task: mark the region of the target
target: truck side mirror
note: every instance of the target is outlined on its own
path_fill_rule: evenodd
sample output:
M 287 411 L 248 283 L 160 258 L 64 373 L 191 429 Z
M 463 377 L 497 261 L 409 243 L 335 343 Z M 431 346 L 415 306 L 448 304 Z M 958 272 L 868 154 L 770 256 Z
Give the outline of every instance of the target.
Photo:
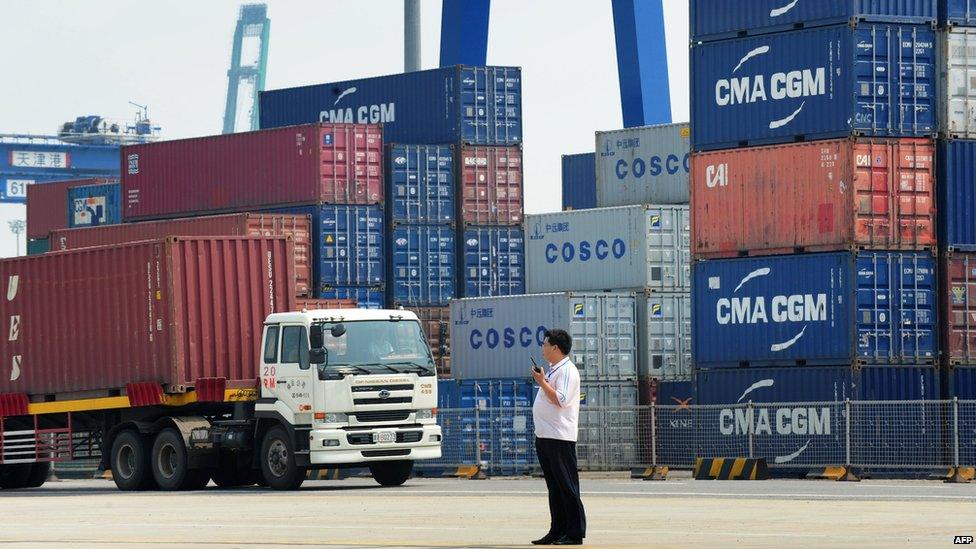
M 312 324 L 310 327 L 309 339 L 310 337 L 310 347 L 312 350 L 321 349 L 324 347 L 324 339 L 323 326 L 320 324 Z
M 324 348 L 312 348 L 309 352 L 309 360 L 311 364 L 322 365 L 327 364 L 328 358 L 328 350 Z

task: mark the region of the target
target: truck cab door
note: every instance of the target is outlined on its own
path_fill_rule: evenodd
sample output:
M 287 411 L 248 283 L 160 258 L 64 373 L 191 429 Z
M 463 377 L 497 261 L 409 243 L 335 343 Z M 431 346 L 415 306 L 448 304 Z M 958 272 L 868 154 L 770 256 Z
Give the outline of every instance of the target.
M 265 344 L 265 360 L 262 366 L 262 396 L 276 398 L 293 415 L 295 424 L 312 424 L 313 369 L 309 361 L 309 344 L 306 326 L 284 324 L 279 326 L 270 326 L 266 329 Z M 277 357 L 273 357 L 271 342 L 278 336 Z

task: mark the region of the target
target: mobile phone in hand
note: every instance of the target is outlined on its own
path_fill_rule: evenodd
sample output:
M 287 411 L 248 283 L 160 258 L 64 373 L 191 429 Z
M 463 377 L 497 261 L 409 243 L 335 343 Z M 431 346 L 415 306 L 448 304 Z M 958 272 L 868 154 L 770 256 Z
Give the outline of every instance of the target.
M 542 373 L 543 371 L 541 367 L 537 364 L 534 358 L 530 356 L 530 359 L 533 365 L 533 370 L 538 373 Z

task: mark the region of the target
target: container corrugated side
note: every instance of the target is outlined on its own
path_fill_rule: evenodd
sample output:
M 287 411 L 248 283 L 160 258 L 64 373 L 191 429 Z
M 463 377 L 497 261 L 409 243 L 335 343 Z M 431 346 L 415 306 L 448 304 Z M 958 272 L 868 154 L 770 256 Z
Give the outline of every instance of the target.
M 699 442 L 697 455 L 749 455 L 766 459 L 771 468 L 822 468 L 824 463 L 844 463 L 847 431 L 843 399 L 853 399 L 849 433 L 853 440 L 868 440 L 876 443 L 851 447 L 854 462 L 892 467 L 909 463 L 939 463 L 943 417 L 937 413 L 920 413 L 898 418 L 895 426 L 889 410 L 881 410 L 877 404 L 857 405 L 859 400 L 932 400 L 939 397 L 938 370 L 930 366 L 882 366 L 847 367 L 757 368 L 698 371 L 696 375 L 696 404 L 710 406 L 699 409 L 695 419 Z M 890 427 L 879 433 L 878 428 L 882 421 L 888 421 Z M 910 440 L 905 439 L 905 432 L 912 434 Z M 746 405 L 754 403 L 752 411 Z
M 904 1 L 872 0 L 820 0 L 812 2 L 784 2 L 780 0 L 750 0 L 746 2 L 726 2 L 722 0 L 692 0 L 690 6 L 691 42 L 711 41 L 737 37 L 795 30 L 801 28 L 866 21 L 882 21 L 919 24 L 935 23 L 938 13 L 936 0 L 910 0 Z M 955 3 L 967 0 L 949 0 Z
M 323 289 L 319 294 L 319 298 L 328 300 L 341 299 L 351 299 L 357 301 L 357 308 L 372 309 L 381 309 L 386 306 L 385 297 L 385 291 L 383 287 L 342 286 Z
M 473 299 L 459 299 L 451 302 L 452 375 L 457 379 L 498 378 L 523 378 L 530 375 L 531 357 L 535 357 L 538 363 L 545 330 L 558 327 L 567 330 L 574 340 L 570 355 L 584 381 L 615 381 L 637 379 L 637 303 L 633 293 L 560 293 Z
M 390 255 L 388 259 L 391 271 L 388 276 L 387 287 L 390 293 L 388 300 L 392 307 L 401 306 L 409 307 L 418 306 L 446 306 L 455 295 L 455 286 L 457 278 L 456 261 L 455 231 L 453 227 L 442 225 L 395 225 L 390 236 Z
M 48 238 L 44 238 L 40 239 L 30 239 L 27 241 L 26 250 L 27 255 L 36 255 L 46 253 L 50 250 L 50 242 Z
M 976 364 L 976 252 L 946 252 L 940 259 L 940 285 L 941 341 L 942 357 L 948 365 Z
M 381 127 L 376 125 L 330 124 L 308 124 L 293 127 L 128 146 L 122 148 L 121 168 L 125 205 L 123 216 L 126 221 L 182 217 L 192 214 L 236 212 L 296 204 L 321 203 L 344 204 L 377 204 L 383 202 L 383 144 Z
M 960 365 L 943 370 L 944 383 L 943 399 L 956 399 L 969 402 L 959 403 L 959 463 L 976 463 L 976 415 L 971 411 L 976 400 L 976 368 L 972 365 Z M 947 433 L 947 438 L 951 436 L 951 433 Z
M 595 153 L 579 153 L 579 154 L 562 155 L 561 164 L 562 198 L 562 210 L 575 210 L 592 208 L 596 207 L 596 196 Z
M 694 263 L 693 318 L 693 359 L 697 368 L 779 365 L 800 366 L 812 364 L 910 364 L 931 363 L 938 358 L 936 261 L 931 253 L 917 252 L 832 253 L 702 261 Z
M 69 189 L 76 187 L 117 182 L 113 179 L 92 179 L 78 179 L 34 184 L 27 187 L 26 234 L 28 239 L 48 238 L 51 231 L 68 227 L 67 194 Z
M 976 29 L 964 27 L 953 27 L 940 32 L 941 47 L 940 64 L 939 110 L 941 135 L 949 138 L 964 139 L 976 138 L 976 83 L 969 77 L 976 69 Z
M 449 224 L 455 221 L 455 179 L 453 146 L 421 145 L 396 145 L 387 145 L 387 184 L 385 209 L 390 223 Z
M 459 148 L 456 161 L 459 180 L 457 191 L 458 220 L 461 224 L 472 225 L 521 225 L 524 218 L 523 208 L 524 196 L 522 158 L 522 151 L 520 147 L 499 147 L 466 145 Z
M 636 464 L 638 455 L 637 422 L 639 415 L 637 407 L 639 403 L 637 383 L 633 380 L 624 382 L 599 382 L 585 381 L 581 383 L 580 394 L 579 430 L 576 448 L 580 467 L 591 470 L 606 469 L 609 464 Z
M 310 242 L 311 222 L 308 215 L 289 215 L 265 213 L 242 213 L 218 216 L 198 217 L 77 229 L 57 230 L 50 233 L 54 248 L 60 251 L 90 247 L 116 245 L 143 240 L 159 239 L 168 236 L 194 237 L 200 236 L 290 236 L 294 245 L 296 285 L 297 295 L 304 296 L 309 295 L 312 274 Z
M 691 51 L 692 89 L 691 97 L 692 147 L 696 151 L 848 136 L 853 133 L 879 137 L 929 137 L 937 132 L 937 112 L 936 34 L 932 28 L 923 26 L 860 23 L 854 27 L 834 26 L 694 45 Z
M 689 203 L 690 137 L 690 126 L 686 123 L 650 126 L 602 132 L 596 132 L 596 207 L 609 207 L 649 203 L 658 204 L 685 204 Z
M 449 376 L 451 372 L 450 351 L 450 312 L 449 307 L 411 307 L 410 310 L 418 316 L 431 349 L 439 377 Z
M 16 318 L 18 328 L 0 350 L 3 364 L 14 365 L 11 374 L 0 377 L 0 392 L 69 397 L 73 394 L 118 390 L 133 382 L 156 382 L 168 391 L 179 392 L 204 377 L 224 377 L 230 386 L 256 387 L 263 325 L 266 314 L 294 310 L 293 246 L 286 237 L 266 238 L 177 238 L 63 252 L 0 261 L 0 274 L 6 298 L 0 304 L 2 318 Z
M 938 174 L 937 194 L 938 198 L 938 229 L 939 249 L 946 250 L 976 251 L 976 225 L 972 221 L 976 216 L 976 141 L 966 140 L 939 140 L 937 156 Z
M 976 401 L 976 368 L 972 365 L 961 365 L 946 370 L 947 384 L 947 389 L 943 397 L 945 399 L 958 398 L 959 400 Z
M 463 260 L 459 275 L 458 290 L 462 297 L 487 297 L 525 294 L 525 244 L 524 233 L 521 227 L 469 227 L 459 230 L 459 260 Z
M 66 209 L 68 213 L 68 223 L 70 228 L 91 227 L 103 225 L 112 225 L 121 223 L 121 186 L 117 183 L 91 185 L 68 189 Z
M 945 26 L 969 26 L 976 25 L 976 1 L 972 0 L 939 0 L 939 5 L 938 9 L 939 17 L 939 21 Z
M 529 293 L 598 290 L 625 288 L 647 288 L 656 291 L 687 291 L 690 287 L 689 215 L 687 205 L 640 205 L 531 215 L 526 218 L 526 285 Z
M 516 67 L 479 66 L 452 66 L 443 68 L 261 92 L 260 97 L 261 128 L 271 128 L 316 122 L 382 124 L 386 142 L 429 144 L 456 143 L 460 142 L 487 145 L 514 145 L 522 142 L 522 100 L 521 69 Z
M 688 379 L 692 373 L 691 307 L 692 303 L 690 292 L 677 293 L 641 292 L 637 294 L 638 305 L 639 377 L 650 377 L 666 380 Z
M 880 139 L 858 138 L 695 153 L 692 162 L 692 252 L 694 257 L 728 257 L 853 249 L 906 250 L 934 248 L 936 244 L 935 145 L 932 139 Z

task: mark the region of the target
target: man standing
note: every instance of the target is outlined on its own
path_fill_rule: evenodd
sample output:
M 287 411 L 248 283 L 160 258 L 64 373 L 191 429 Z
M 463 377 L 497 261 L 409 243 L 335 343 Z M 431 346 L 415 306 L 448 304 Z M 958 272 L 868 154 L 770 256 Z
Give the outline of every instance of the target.
M 546 332 L 543 347 L 543 356 L 550 366 L 548 372 L 533 368 L 533 377 L 540 388 L 536 395 L 533 407 L 537 455 L 544 474 L 548 490 L 551 524 L 549 532 L 542 538 L 531 542 L 537 545 L 581 545 L 585 535 L 586 525 L 584 508 L 580 496 L 579 480 L 576 455 L 580 393 L 580 376 L 578 370 L 568 356 L 572 346 L 571 336 L 565 330 L 553 329 Z

